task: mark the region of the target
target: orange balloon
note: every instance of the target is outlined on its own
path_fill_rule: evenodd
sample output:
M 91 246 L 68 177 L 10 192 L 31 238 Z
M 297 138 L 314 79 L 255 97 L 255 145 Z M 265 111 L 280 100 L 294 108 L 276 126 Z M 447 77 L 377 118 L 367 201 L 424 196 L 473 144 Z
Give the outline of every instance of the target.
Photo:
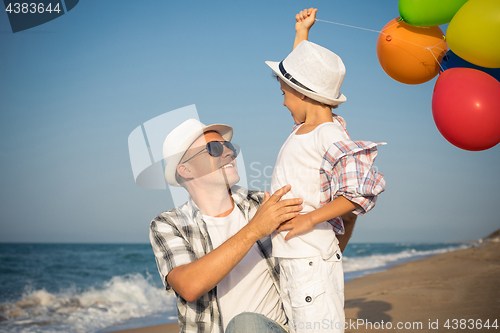
M 388 22 L 379 35 L 377 42 L 377 54 L 379 62 L 384 71 L 393 79 L 402 83 L 409 84 L 420 84 L 428 81 L 435 77 L 439 72 L 439 64 L 442 58 L 448 49 L 442 30 L 438 26 L 428 27 L 417 27 L 406 24 L 402 21 L 398 23 L 398 17 Z

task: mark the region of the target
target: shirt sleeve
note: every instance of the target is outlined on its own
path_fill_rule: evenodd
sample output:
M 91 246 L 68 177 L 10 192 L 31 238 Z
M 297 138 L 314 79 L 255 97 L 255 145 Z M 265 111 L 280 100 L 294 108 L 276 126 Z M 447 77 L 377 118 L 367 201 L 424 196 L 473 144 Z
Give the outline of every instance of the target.
M 171 287 L 166 281 L 166 277 L 171 270 L 179 266 L 191 263 L 196 260 L 194 252 L 189 243 L 182 234 L 173 222 L 173 218 L 167 215 L 167 213 L 163 213 L 151 221 L 149 235 L 158 269 L 163 283 L 167 291 L 173 291 Z
M 377 155 L 377 146 L 386 144 L 377 142 L 363 141 L 351 141 L 347 140 L 333 143 L 324 155 L 320 171 L 321 181 L 320 205 L 322 206 L 339 196 L 343 196 L 353 202 L 357 203 L 360 207 L 352 212 L 361 216 L 366 213 L 374 207 L 377 199 L 377 195 L 381 193 L 385 190 L 385 180 L 383 175 L 372 165 Z M 336 229 L 336 233 L 343 233 L 343 224 Z M 341 223 L 341 219 L 334 222 L 337 224 Z

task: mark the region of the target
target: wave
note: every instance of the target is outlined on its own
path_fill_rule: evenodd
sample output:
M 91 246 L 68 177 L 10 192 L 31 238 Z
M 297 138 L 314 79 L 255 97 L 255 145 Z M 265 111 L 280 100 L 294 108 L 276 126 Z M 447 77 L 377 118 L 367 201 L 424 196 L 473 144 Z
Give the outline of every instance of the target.
M 56 293 L 50 293 L 43 289 L 27 292 L 16 302 L 0 304 L 0 328 L 4 328 L 13 333 L 19 332 L 28 333 L 41 331 L 46 332 L 93 332 L 129 319 L 148 316 L 161 311 L 174 311 L 175 297 L 165 292 L 165 290 L 154 285 L 150 276 L 145 277 L 139 273 L 116 276 L 99 287 L 92 287 L 82 292 L 78 292 L 74 289 L 70 289 Z
M 384 269 L 391 265 L 398 263 L 415 259 L 422 257 L 438 254 L 471 247 L 473 245 L 467 244 L 463 244 L 456 246 L 451 246 L 430 250 L 424 250 L 408 249 L 396 253 L 384 254 L 376 254 L 365 256 L 348 257 L 346 256 L 343 257 L 343 268 L 345 273 L 358 272 L 365 272 L 378 269 Z M 358 251 L 358 255 L 362 254 Z

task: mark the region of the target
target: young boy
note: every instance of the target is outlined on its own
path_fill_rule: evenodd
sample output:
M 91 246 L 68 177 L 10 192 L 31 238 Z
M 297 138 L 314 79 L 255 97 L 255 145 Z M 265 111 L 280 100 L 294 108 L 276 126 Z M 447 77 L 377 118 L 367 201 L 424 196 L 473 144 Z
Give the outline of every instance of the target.
M 301 214 L 280 226 L 273 235 L 273 256 L 279 258 L 281 293 L 291 332 L 343 332 L 345 319 L 344 308 L 344 283 L 340 249 L 336 235 L 345 233 L 341 216 L 351 211 L 356 214 L 363 214 L 374 207 L 377 195 L 385 189 L 385 179 L 372 166 L 379 143 L 364 141 L 351 141 L 345 127 L 345 120 L 331 112 L 347 99 L 339 92 L 345 73 L 344 63 L 336 54 L 307 40 L 309 30 L 314 23 L 317 9 L 310 8 L 296 15 L 296 33 L 294 49 L 282 62 L 265 62 L 271 67 L 278 77 L 284 97 L 283 105 L 288 108 L 296 124 L 292 132 L 280 150 L 272 177 L 271 193 L 286 184 L 291 184 L 291 190 L 285 197 L 298 197 L 304 200 Z

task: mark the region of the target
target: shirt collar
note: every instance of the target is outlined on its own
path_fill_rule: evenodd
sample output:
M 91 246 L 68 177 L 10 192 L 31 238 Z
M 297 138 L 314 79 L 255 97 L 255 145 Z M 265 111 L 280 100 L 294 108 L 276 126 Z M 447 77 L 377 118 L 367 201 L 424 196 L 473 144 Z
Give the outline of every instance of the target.
M 242 187 L 235 185 L 230 188 L 232 198 L 236 206 L 243 212 L 247 211 L 249 209 L 249 205 L 248 200 L 246 200 L 248 193 L 248 189 Z M 202 214 L 200 210 L 194 201 L 190 195 L 186 204 L 188 216 L 194 221 L 198 221 L 202 219 Z

